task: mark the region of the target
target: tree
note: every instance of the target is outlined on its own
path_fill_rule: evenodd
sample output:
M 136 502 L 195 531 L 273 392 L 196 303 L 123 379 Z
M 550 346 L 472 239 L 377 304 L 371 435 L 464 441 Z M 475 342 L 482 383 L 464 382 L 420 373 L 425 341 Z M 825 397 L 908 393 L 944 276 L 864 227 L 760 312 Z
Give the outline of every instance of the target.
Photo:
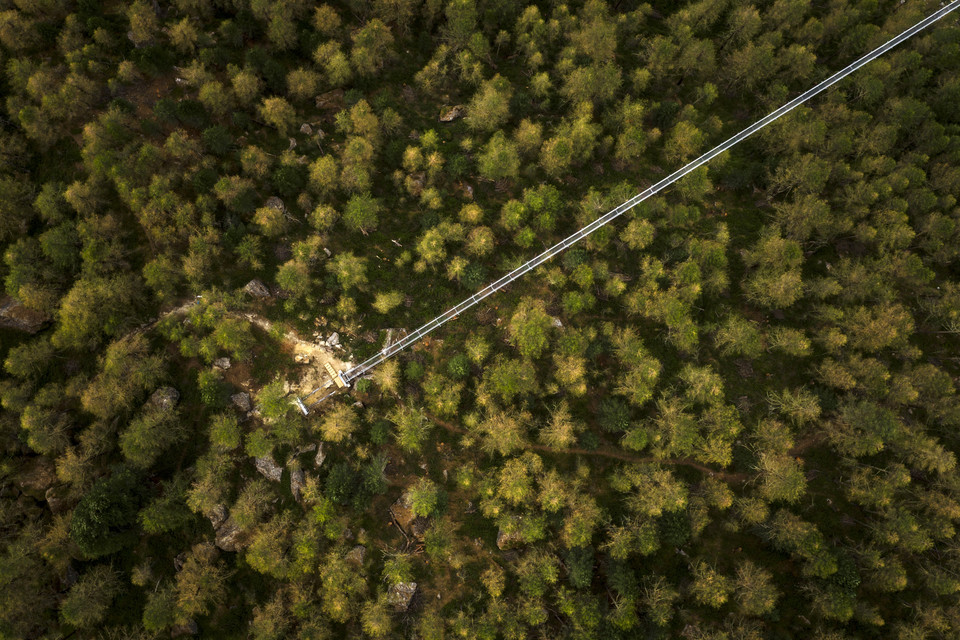
M 293 107 L 284 99 L 280 97 L 263 98 L 258 110 L 260 115 L 267 124 L 276 128 L 282 136 L 287 136 L 296 127 L 296 113 Z
M 143 334 L 133 334 L 117 340 L 109 345 L 100 361 L 100 371 L 81 393 L 81 401 L 83 409 L 102 419 L 111 418 L 117 414 L 130 409 L 142 400 L 146 392 L 156 388 L 164 372 L 164 360 L 162 356 L 152 355 L 148 344 Z
M 178 617 L 182 619 L 190 619 L 210 613 L 225 600 L 226 592 L 226 584 L 228 573 L 219 560 L 219 551 L 211 542 L 202 542 L 193 546 L 187 554 L 182 566 L 176 577 L 176 586 Z
M 376 294 L 375 300 L 372 306 L 378 312 L 382 314 L 387 314 L 401 304 L 405 298 L 402 293 L 395 291 L 389 292 L 380 292 Z
M 752 358 L 758 357 L 762 352 L 761 335 L 755 324 L 743 317 L 735 314 L 730 314 L 715 333 L 715 341 L 722 354 L 726 356 L 737 355 Z
M 694 582 L 691 586 L 691 592 L 697 602 L 714 608 L 719 608 L 726 602 L 733 589 L 733 582 L 728 578 L 718 573 L 713 567 L 702 561 L 698 561 L 691 567 Z
M 165 450 L 183 439 L 186 435 L 186 431 L 180 422 L 180 417 L 176 409 L 167 409 L 151 404 L 132 420 L 127 428 L 121 432 L 119 440 L 120 448 L 124 456 L 131 465 L 143 469 L 151 467 Z
M 547 346 L 549 333 L 552 326 L 552 318 L 546 313 L 544 304 L 540 301 L 532 298 L 523 298 L 511 318 L 508 331 L 511 340 L 523 356 L 529 358 L 538 358 Z
M 804 494 L 806 490 L 806 478 L 801 464 L 795 459 L 787 455 L 778 455 L 764 452 L 759 455 L 758 468 L 762 477 L 761 492 L 767 500 L 772 502 L 779 500 L 792 503 L 798 501 Z
M 374 18 L 368 22 L 352 35 L 353 45 L 350 56 L 350 61 L 359 74 L 363 76 L 370 76 L 376 74 L 386 61 L 392 58 L 394 54 L 392 50 L 394 39 L 389 29 L 381 20 Z
M 103 621 L 112 602 L 120 590 L 120 582 L 115 572 L 107 565 L 98 565 L 88 571 L 72 586 L 60 605 L 60 615 L 63 622 L 71 626 L 83 629 L 88 629 Z
M 357 416 L 351 407 L 347 405 L 338 403 L 325 414 L 319 426 L 319 429 L 324 440 L 332 442 L 340 442 L 350 437 L 360 426 Z
M 397 406 L 387 417 L 396 426 L 395 433 L 398 445 L 407 452 L 419 452 L 430 433 L 431 425 L 421 410 L 417 410 L 402 406 Z
M 161 534 L 180 530 L 194 520 L 194 515 L 186 505 L 186 498 L 189 481 L 185 474 L 177 474 L 169 481 L 164 482 L 161 495 L 155 498 L 140 511 L 138 517 L 141 526 L 148 534 Z
M 379 201 L 367 193 L 352 196 L 345 207 L 343 219 L 349 229 L 356 231 L 360 231 L 365 234 L 369 231 L 376 229 L 379 223 L 378 217 L 381 210 L 381 206 Z
M 159 31 L 159 22 L 153 7 L 145 0 L 137 0 L 127 9 L 127 17 L 129 21 L 130 35 L 130 40 L 137 46 L 143 46 L 151 44 Z
M 410 486 L 406 492 L 406 501 L 414 515 L 422 517 L 428 517 L 435 514 L 439 510 L 442 493 L 442 490 L 432 481 L 426 478 L 420 478 L 416 483 Z
M 82 497 L 74 511 L 70 527 L 70 537 L 87 558 L 96 558 L 112 554 L 136 541 L 137 535 L 133 526 L 136 522 L 137 512 L 145 494 L 145 488 L 138 474 L 129 468 L 120 468 L 108 476 L 97 481 Z
M 303 101 L 311 99 L 316 96 L 321 79 L 318 73 L 310 69 L 304 68 L 298 68 L 291 71 L 287 74 L 287 80 L 288 92 L 291 98 L 296 101 Z
M 364 633 L 374 638 L 384 638 L 389 636 L 392 630 L 392 621 L 389 608 L 389 601 L 385 596 L 381 595 L 377 600 L 371 600 L 364 603 L 361 613 L 361 623 Z
M 142 621 L 145 629 L 149 632 L 155 633 L 168 628 L 177 623 L 179 618 L 179 613 L 177 609 L 177 598 L 174 585 L 167 581 L 163 586 L 159 586 L 149 593 L 143 611 Z
M 322 600 L 322 608 L 325 614 L 332 620 L 336 622 L 345 622 L 354 616 L 358 607 L 359 599 L 366 591 L 366 582 L 358 570 L 335 551 L 331 551 L 320 561 L 320 593 Z
M 625 395 L 634 406 L 639 407 L 643 405 L 653 397 L 653 392 L 659 378 L 662 366 L 658 360 L 649 355 L 642 341 L 633 329 L 623 329 L 616 332 L 613 337 L 614 346 L 618 357 L 626 368 L 626 373 L 621 375 L 616 389 L 618 394 Z
M 58 325 L 51 339 L 52 343 L 59 348 L 81 348 L 99 345 L 105 338 L 119 333 L 130 324 L 142 299 L 142 283 L 136 275 L 122 274 L 111 277 L 87 277 L 79 279 L 63 299 L 58 314 Z
M 561 449 L 573 446 L 576 441 L 578 432 L 582 431 L 584 426 L 572 418 L 568 405 L 564 401 L 553 410 L 549 421 L 540 431 L 538 436 L 541 442 L 550 447 Z
M 773 575 L 768 571 L 747 560 L 738 565 L 735 582 L 735 590 L 736 598 L 741 610 L 748 615 L 759 616 L 772 612 L 780 593 L 773 582 Z
M 480 175 L 489 180 L 497 180 L 518 177 L 520 160 L 516 145 L 505 136 L 502 131 L 498 131 L 490 138 L 478 160 Z
M 315 193 L 323 195 L 327 194 L 334 190 L 338 185 L 339 171 L 336 160 L 333 156 L 327 155 L 321 155 L 309 166 L 309 184 L 311 188 Z
M 368 281 L 366 273 L 367 265 L 367 258 L 358 257 L 351 252 L 338 254 L 332 261 L 328 262 L 328 270 L 335 274 L 338 281 L 345 290 L 349 290 L 354 288 L 361 289 L 365 289 Z
M 501 128 L 510 115 L 510 102 L 514 93 L 509 81 L 498 74 L 484 83 L 468 105 L 465 121 L 473 129 L 483 131 L 495 131 Z

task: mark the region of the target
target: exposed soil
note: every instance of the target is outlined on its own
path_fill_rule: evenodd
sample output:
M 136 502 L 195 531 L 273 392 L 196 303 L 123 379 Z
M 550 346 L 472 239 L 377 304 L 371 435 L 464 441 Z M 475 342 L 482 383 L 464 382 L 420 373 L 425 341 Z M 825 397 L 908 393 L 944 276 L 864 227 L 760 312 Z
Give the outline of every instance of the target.
M 297 381 L 289 385 L 289 391 L 303 397 L 318 388 L 333 384 L 326 371 L 324 365 L 328 362 L 337 372 L 349 369 L 353 363 L 338 356 L 331 347 L 302 339 L 292 331 L 287 331 L 281 335 L 283 349 L 292 356 L 296 363 Z M 241 363 L 235 363 L 227 373 L 228 381 L 242 387 L 251 379 L 250 367 Z M 267 332 L 276 335 L 274 323 L 254 313 L 235 313 L 234 316 L 246 320 Z M 140 328 L 140 331 L 150 330 L 161 320 L 171 315 L 181 315 L 186 313 L 197 301 L 191 300 L 161 314 L 158 318 Z
M 332 385 L 332 381 L 326 372 L 324 365 L 329 363 L 335 371 L 344 371 L 353 366 L 352 362 L 340 358 L 331 347 L 324 345 L 304 340 L 292 331 L 288 331 L 282 335 L 283 346 L 289 350 L 294 359 L 298 364 L 298 381 L 290 385 L 290 390 L 300 396 L 306 395 L 318 388 Z M 269 333 L 275 329 L 273 323 L 263 317 L 250 313 L 236 314 Z

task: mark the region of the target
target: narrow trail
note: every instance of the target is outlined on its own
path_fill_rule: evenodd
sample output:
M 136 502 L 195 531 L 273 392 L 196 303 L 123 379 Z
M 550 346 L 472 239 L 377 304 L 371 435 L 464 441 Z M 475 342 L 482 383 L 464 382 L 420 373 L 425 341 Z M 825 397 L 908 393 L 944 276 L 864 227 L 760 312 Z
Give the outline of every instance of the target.
M 632 455 L 605 445 L 593 450 L 574 448 L 558 449 L 535 443 L 527 443 L 524 448 L 554 454 L 570 454 L 602 457 L 640 464 L 648 464 L 652 463 L 688 467 L 730 483 L 745 483 L 751 479 L 751 474 L 719 471 L 693 460 L 672 458 L 662 459 L 651 456 L 640 456 Z M 466 430 L 424 411 L 424 415 L 434 423 L 450 432 L 465 435 L 469 434 Z

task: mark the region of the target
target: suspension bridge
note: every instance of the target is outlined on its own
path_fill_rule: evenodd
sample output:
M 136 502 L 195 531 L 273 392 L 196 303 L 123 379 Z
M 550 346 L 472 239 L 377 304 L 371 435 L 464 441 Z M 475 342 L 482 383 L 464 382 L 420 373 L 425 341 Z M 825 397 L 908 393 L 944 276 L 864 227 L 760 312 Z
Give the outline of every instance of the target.
M 309 414 L 309 409 L 342 388 L 349 387 L 351 383 L 385 361 L 510 284 L 527 273 L 588 236 L 654 195 L 658 193 L 787 113 L 819 94 L 949 14 L 960 6 L 960 0 L 955 0 L 948 4 L 796 97 L 658 182 L 644 190 L 523 264 L 402 338 L 384 348 L 368 359 L 346 371 L 334 372 L 330 367 L 331 380 L 325 385 L 316 389 L 303 398 L 297 397 L 295 402 L 304 415 Z M 310 404 L 306 403 L 317 393 L 333 386 L 337 388 Z

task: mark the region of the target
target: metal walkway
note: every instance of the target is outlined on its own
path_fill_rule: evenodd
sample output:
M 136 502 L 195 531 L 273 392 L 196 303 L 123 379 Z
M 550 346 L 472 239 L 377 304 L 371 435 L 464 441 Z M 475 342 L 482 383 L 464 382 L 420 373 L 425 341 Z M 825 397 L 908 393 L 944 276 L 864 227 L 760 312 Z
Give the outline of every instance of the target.
M 686 165 L 607 213 L 489 285 L 370 358 L 348 370 L 339 374 L 344 383 L 349 384 L 381 363 L 419 340 L 431 332 L 540 265 L 693 171 L 782 116 L 812 98 L 960 7 L 960 0 L 955 0 L 831 76 Z M 305 413 L 305 408 L 298 398 L 298 404 Z

